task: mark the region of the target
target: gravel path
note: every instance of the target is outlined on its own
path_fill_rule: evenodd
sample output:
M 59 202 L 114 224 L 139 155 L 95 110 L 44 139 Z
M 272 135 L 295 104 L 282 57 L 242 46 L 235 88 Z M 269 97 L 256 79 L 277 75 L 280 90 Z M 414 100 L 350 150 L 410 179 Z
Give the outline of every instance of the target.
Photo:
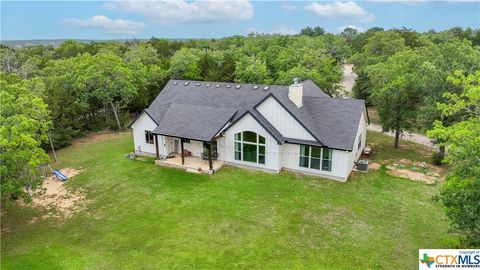
M 347 91 L 351 96 L 352 89 L 355 83 L 356 78 L 358 77 L 353 71 L 353 64 L 345 64 L 343 67 L 343 74 L 342 83 Z M 424 145 L 436 150 L 437 148 L 431 141 L 429 138 L 424 135 L 410 132 L 407 132 L 401 135 L 401 140 L 406 140 L 414 142 L 419 144 Z M 372 123 L 366 127 L 369 130 L 375 131 L 382 132 L 382 126 Z M 384 134 L 394 137 L 394 132 L 384 132 Z
M 436 150 L 437 150 L 437 148 L 431 141 L 431 139 L 421 134 L 409 132 L 406 132 L 402 134 L 400 140 L 406 140 L 414 142 L 418 144 L 424 145 Z M 367 129 L 370 130 L 375 131 L 382 132 L 382 127 L 379 125 L 371 123 L 371 124 L 367 126 Z M 396 135 L 392 132 L 384 132 L 384 134 L 386 134 L 392 137 Z
M 351 95 L 353 86 L 354 86 L 356 78 L 359 76 L 353 72 L 353 64 L 345 64 L 343 67 L 343 72 L 342 83 L 350 97 Z

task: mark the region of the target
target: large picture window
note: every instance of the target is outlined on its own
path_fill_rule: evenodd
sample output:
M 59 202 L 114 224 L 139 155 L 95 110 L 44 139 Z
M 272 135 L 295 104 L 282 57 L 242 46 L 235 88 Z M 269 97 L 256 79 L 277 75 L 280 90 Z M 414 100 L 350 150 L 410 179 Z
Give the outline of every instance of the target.
M 150 132 L 152 131 L 149 131 L 145 130 L 145 140 L 147 144 L 154 144 L 154 135 Z
M 332 150 L 328 148 L 323 148 L 316 146 L 300 145 L 299 167 L 321 170 L 326 171 L 331 171 L 332 161 Z
M 239 160 L 244 161 L 261 164 L 265 164 L 265 137 L 261 136 L 254 132 L 249 131 L 245 131 L 234 134 L 234 138 L 235 142 L 234 151 L 235 160 Z

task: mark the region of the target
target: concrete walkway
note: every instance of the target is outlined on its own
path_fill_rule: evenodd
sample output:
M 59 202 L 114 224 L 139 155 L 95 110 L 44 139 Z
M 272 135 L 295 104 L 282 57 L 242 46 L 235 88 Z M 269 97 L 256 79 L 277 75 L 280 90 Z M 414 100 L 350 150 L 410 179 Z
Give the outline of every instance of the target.
M 342 83 L 350 97 L 352 94 L 352 89 L 355 83 L 355 81 L 358 76 L 353 71 L 353 64 L 345 64 L 343 67 L 343 72 Z M 405 132 L 407 133 L 402 134 L 400 140 L 406 140 L 414 142 L 431 148 L 437 150 L 438 148 L 433 144 L 429 138 L 424 135 L 410 132 Z M 382 127 L 379 125 L 371 123 L 371 124 L 367 126 L 367 130 L 382 132 Z M 393 137 L 396 135 L 392 132 L 385 132 L 383 133 Z

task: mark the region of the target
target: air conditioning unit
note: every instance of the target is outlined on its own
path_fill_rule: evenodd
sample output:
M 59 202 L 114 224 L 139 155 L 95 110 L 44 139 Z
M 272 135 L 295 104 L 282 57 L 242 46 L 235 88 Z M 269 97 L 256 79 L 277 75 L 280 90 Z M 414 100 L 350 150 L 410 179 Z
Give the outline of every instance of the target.
M 368 170 L 368 160 L 360 160 L 358 161 L 357 170 L 363 172 L 367 172 Z

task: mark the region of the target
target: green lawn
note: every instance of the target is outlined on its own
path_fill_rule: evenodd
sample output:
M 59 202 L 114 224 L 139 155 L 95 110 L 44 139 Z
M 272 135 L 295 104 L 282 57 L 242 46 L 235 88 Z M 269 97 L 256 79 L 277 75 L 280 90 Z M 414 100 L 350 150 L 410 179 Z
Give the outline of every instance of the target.
M 124 156 L 133 149 L 131 134 L 112 135 L 108 139 L 83 142 L 58 152 L 60 163 L 57 167 L 84 168 L 83 172 L 67 183 L 70 188 L 86 190 L 88 203 L 86 209 L 63 223 L 51 218 L 29 224 L 33 217 L 42 217 L 42 210 L 16 206 L 8 201 L 3 200 L 2 230 L 8 230 L 1 235 L 1 269 L 140 269 L 144 268 L 169 269 L 173 268 L 190 269 L 208 268 L 279 269 L 303 268 L 320 269 L 417 269 L 418 248 L 448 248 L 457 245 L 457 237 L 448 233 L 449 227 L 439 204 L 430 198 L 437 193 L 437 187 L 389 176 L 382 170 L 354 176 L 346 183 L 287 173 L 277 175 L 225 167 L 213 176 L 190 174 L 180 170 L 159 167 L 147 162 L 129 160 Z M 409 154 L 407 150 L 398 154 Z

